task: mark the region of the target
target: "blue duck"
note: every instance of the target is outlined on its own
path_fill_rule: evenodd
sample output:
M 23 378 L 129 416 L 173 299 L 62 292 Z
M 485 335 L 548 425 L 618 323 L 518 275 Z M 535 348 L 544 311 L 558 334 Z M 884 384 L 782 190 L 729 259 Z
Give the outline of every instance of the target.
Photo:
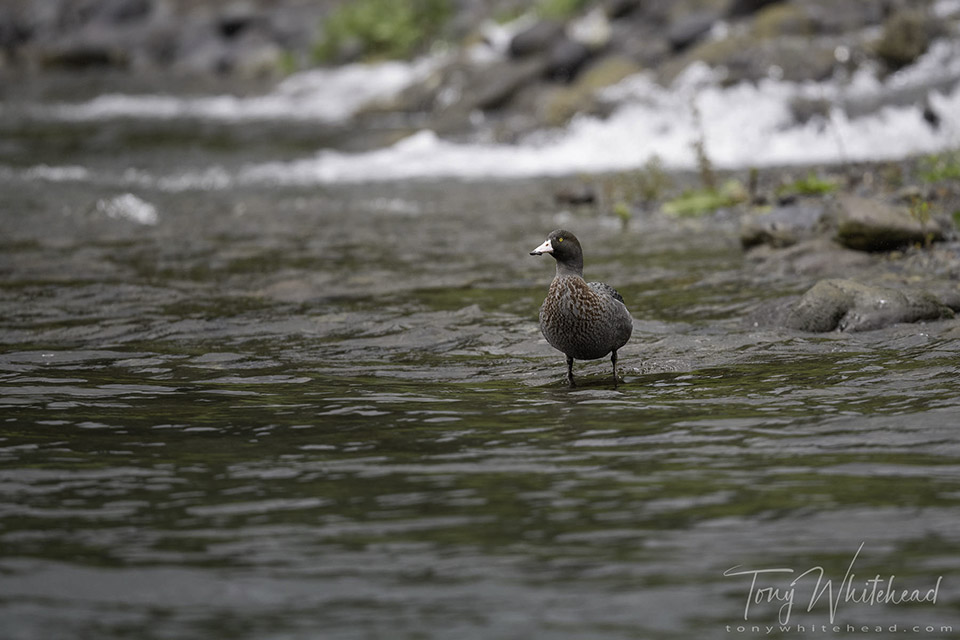
M 555 230 L 530 254 L 538 256 L 549 252 L 556 261 L 556 273 L 539 313 L 539 323 L 542 334 L 550 345 L 567 355 L 567 376 L 570 386 L 574 386 L 573 363 L 575 359 L 586 360 L 602 358 L 610 353 L 613 367 L 614 387 L 618 384 L 616 365 L 618 350 L 626 344 L 632 333 L 633 321 L 621 295 L 607 284 L 594 282 L 588 283 L 583 279 L 583 256 L 580 241 L 567 230 Z

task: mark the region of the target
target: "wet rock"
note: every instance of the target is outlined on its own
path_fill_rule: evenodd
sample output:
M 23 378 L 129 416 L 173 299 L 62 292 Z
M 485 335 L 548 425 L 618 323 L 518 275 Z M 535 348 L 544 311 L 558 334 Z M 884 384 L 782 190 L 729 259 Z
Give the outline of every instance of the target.
M 118 46 L 106 33 L 98 37 L 96 31 L 89 30 L 82 35 L 66 39 L 37 48 L 36 60 L 42 68 L 87 69 L 102 67 L 126 67 L 129 62 L 128 52 L 123 46 Z
M 698 41 L 708 33 L 720 17 L 717 12 L 706 10 L 684 15 L 670 26 L 667 36 L 673 51 L 682 51 Z
M 276 77 L 281 74 L 283 51 L 274 43 L 264 40 L 257 39 L 258 42 L 246 43 L 236 48 L 230 64 L 230 70 L 235 76 L 252 80 L 262 78 Z
M 511 56 L 515 58 L 521 58 L 550 51 L 557 42 L 564 38 L 564 25 L 560 22 L 549 20 L 545 20 L 537 23 L 515 35 L 511 41 L 508 49 Z
M 220 35 L 228 39 L 234 38 L 254 27 L 266 24 L 266 18 L 258 13 L 255 7 L 249 2 L 240 1 L 232 3 L 223 9 L 217 19 L 217 28 Z
M 29 39 L 30 34 L 30 30 L 28 26 L 12 8 L 0 8 L 0 52 L 7 51 L 11 52 Z
M 117 24 L 148 19 L 154 10 L 154 0 L 104 0 L 96 4 L 93 19 L 113 24 Z
M 788 35 L 801 35 L 808 36 L 814 34 L 815 24 L 812 17 L 809 13 L 806 6 L 789 3 L 787 4 L 776 4 L 763 8 L 754 18 L 753 32 L 760 38 L 773 38 Z
M 960 241 L 949 241 L 926 248 L 913 248 L 906 251 L 891 265 L 895 274 L 911 281 L 923 281 L 931 291 L 935 291 L 946 304 L 955 310 L 960 310 L 960 306 L 955 305 L 953 301 L 954 295 L 947 297 L 939 295 L 946 287 L 960 295 Z M 937 283 L 946 283 L 942 287 Z
M 560 38 L 550 49 L 546 62 L 545 74 L 549 79 L 562 82 L 570 82 L 576 77 L 580 70 L 591 56 L 591 51 L 585 44 L 566 38 Z
M 832 75 L 836 63 L 835 44 L 798 36 L 784 36 L 780 38 L 759 40 L 749 34 L 730 37 L 722 40 L 709 40 L 701 42 L 680 55 L 664 63 L 659 69 L 661 82 L 669 84 L 694 61 L 703 62 L 712 67 L 720 67 L 726 70 L 726 82 L 730 84 L 742 81 L 755 81 L 769 77 L 774 70 L 778 79 L 795 82 L 824 80 Z
M 942 119 L 941 115 L 939 113 L 930 102 L 929 96 L 925 99 L 922 114 L 924 121 L 934 129 L 939 129 Z
M 754 13 L 764 7 L 773 4 L 784 1 L 782 0 L 731 0 L 726 11 L 726 15 L 731 18 L 736 18 L 746 16 Z
M 652 31 L 645 30 L 641 32 L 632 21 L 619 21 L 613 23 L 610 50 L 631 59 L 645 68 L 656 68 L 673 54 L 672 48 L 667 38 L 665 29 Z
M 846 247 L 863 251 L 887 251 L 911 244 L 942 240 L 944 236 L 944 228 L 935 220 L 923 220 L 912 214 L 907 206 L 893 206 L 880 201 L 846 195 L 839 198 L 840 209 L 838 217 L 837 240 Z
M 594 204 L 597 199 L 597 194 L 595 189 L 590 185 L 580 183 L 580 184 L 569 185 L 558 188 L 554 194 L 554 200 L 556 204 L 578 206 Z
M 231 67 L 231 49 L 227 41 L 219 37 L 215 37 L 216 31 L 216 23 L 209 19 L 196 19 L 185 22 L 176 35 L 174 69 L 178 72 L 193 74 L 222 74 L 228 72 Z
M 581 72 L 574 82 L 566 86 L 552 88 L 534 102 L 533 106 L 536 110 L 540 121 L 549 126 L 560 126 L 564 124 L 577 113 L 596 113 L 602 110 L 597 100 L 597 91 L 612 85 L 641 70 L 639 66 L 630 59 L 620 55 L 614 55 L 605 57 L 590 64 L 585 70 Z
M 778 274 L 787 276 L 800 275 L 809 275 L 822 277 L 844 275 L 858 269 L 872 265 L 875 261 L 871 254 L 846 248 L 826 237 L 817 236 L 783 248 L 775 247 L 769 244 L 757 244 L 747 252 L 746 259 L 759 270 L 769 274 Z
M 547 68 L 547 62 L 544 57 L 538 56 L 518 62 L 505 61 L 487 67 L 474 76 L 466 87 L 459 104 L 459 108 L 469 111 L 475 109 L 488 110 L 500 108 L 509 103 L 520 89 L 543 76 Z
M 880 25 L 887 16 L 889 4 L 886 0 L 858 0 L 854 2 L 837 2 L 833 0 L 807 0 L 802 4 L 813 23 L 814 31 L 818 33 L 840 34 L 852 32 L 873 25 Z
M 641 7 L 642 0 L 606 0 L 603 5 L 605 11 L 607 16 L 612 19 L 622 18 L 628 16 Z
M 786 327 L 794 330 L 814 332 L 872 330 L 899 323 L 908 323 L 952 317 L 954 312 L 928 292 L 916 289 L 901 290 L 864 284 L 846 279 L 821 280 L 804 294 L 789 312 L 784 323 Z
M 789 101 L 789 107 L 794 120 L 797 124 L 804 124 L 815 118 L 819 118 L 824 119 L 828 117 L 831 109 L 835 106 L 834 102 L 826 98 L 801 95 L 795 95 Z
M 883 34 L 875 47 L 876 54 L 891 68 L 895 70 L 910 64 L 926 51 L 937 32 L 936 25 L 926 12 L 919 10 L 909 9 L 896 12 L 885 22 Z
M 825 213 L 825 208 L 819 204 L 811 203 L 809 204 L 797 204 L 779 207 L 767 213 L 753 213 L 745 216 L 741 223 L 740 241 L 743 248 L 748 249 L 762 244 L 777 248 L 792 246 L 804 239 L 811 237 L 818 231 Z

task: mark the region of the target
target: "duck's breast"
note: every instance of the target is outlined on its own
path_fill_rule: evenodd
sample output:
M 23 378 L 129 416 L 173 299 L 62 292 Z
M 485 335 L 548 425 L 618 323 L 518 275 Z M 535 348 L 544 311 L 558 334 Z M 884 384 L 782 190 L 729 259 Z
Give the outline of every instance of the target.
M 602 357 L 626 343 L 632 331 L 632 319 L 620 297 L 611 287 L 604 285 L 598 288 L 596 283 L 587 284 L 582 278 L 558 276 L 554 280 L 540 311 L 540 325 L 543 335 L 552 346 L 577 359 L 594 359 Z

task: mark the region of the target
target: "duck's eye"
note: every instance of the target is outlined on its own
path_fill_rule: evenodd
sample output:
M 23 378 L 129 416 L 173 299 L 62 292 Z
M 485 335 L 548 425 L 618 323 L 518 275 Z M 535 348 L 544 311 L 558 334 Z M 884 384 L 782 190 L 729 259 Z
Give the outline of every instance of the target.
M 559 242 L 563 242 L 564 238 L 559 236 L 557 240 L 559 244 Z

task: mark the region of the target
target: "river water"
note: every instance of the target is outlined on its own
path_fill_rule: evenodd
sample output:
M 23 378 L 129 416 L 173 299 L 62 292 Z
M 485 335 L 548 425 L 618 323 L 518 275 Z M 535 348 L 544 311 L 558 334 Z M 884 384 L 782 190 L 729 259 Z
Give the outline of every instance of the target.
M 553 180 L 432 181 L 315 185 L 216 180 L 251 164 L 295 155 L 322 134 L 301 142 L 294 128 L 219 127 L 200 120 L 163 125 L 159 136 L 139 122 L 27 124 L 7 114 L 0 181 L 0 637 L 11 640 L 105 638 L 498 638 L 955 637 L 960 631 L 960 333 L 954 320 L 858 334 L 815 335 L 757 328 L 745 320 L 759 303 L 803 291 L 813 281 L 758 271 L 744 261 L 732 220 L 671 221 L 654 214 L 639 216 L 624 233 L 610 215 L 556 206 Z M 552 259 L 527 255 L 558 225 L 577 231 L 585 247 L 587 276 L 618 287 L 635 317 L 635 335 L 619 355 L 623 384 L 611 389 L 608 360 L 577 364 L 578 388 L 566 388 L 564 359 L 540 338 L 535 317 L 553 271 Z M 890 582 L 928 601 L 897 604 L 869 591 Z

